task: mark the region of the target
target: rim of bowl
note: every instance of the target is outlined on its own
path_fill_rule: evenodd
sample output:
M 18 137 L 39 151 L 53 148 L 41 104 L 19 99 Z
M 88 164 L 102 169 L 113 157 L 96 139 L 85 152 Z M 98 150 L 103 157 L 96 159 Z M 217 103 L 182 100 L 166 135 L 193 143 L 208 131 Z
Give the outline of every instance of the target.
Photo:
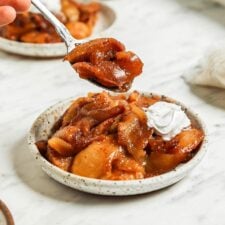
M 160 97 L 162 100 L 171 101 L 181 106 L 184 110 L 190 114 L 200 127 L 204 133 L 204 138 L 197 152 L 188 162 L 179 164 L 177 167 L 172 170 L 162 174 L 155 176 L 141 179 L 129 180 L 108 180 L 92 178 L 77 175 L 63 170 L 51 163 L 41 155 L 35 143 L 39 140 L 35 140 L 35 132 L 37 125 L 43 116 L 48 113 L 60 107 L 60 106 L 64 106 L 66 110 L 70 103 L 77 98 L 84 95 L 79 95 L 62 100 L 55 104 L 49 107 L 36 118 L 28 134 L 27 139 L 29 147 L 33 155 L 41 164 L 45 164 L 47 167 L 51 167 L 57 174 L 61 174 L 63 177 L 67 177 L 71 179 L 75 179 L 84 180 L 88 183 L 100 183 L 105 186 L 110 186 L 114 184 L 118 186 L 123 186 L 135 184 L 139 183 L 154 184 L 161 182 L 163 180 L 168 180 L 172 179 L 176 175 L 182 175 L 186 171 L 188 171 L 199 163 L 207 152 L 208 136 L 208 132 L 205 124 L 199 116 L 191 108 L 176 100 L 165 95 L 161 95 L 156 93 L 148 92 L 142 92 L 138 91 L 142 94 L 146 96 L 156 97 Z M 127 92 L 126 95 L 130 93 L 131 92 Z M 115 93 L 109 93 L 115 95 Z
M 65 47 L 65 46 L 64 42 L 54 43 L 45 43 L 41 44 L 35 43 L 29 43 L 16 41 L 12 40 L 2 37 L 0 37 L 0 41 L 3 41 L 10 44 L 18 45 L 22 46 L 26 48 L 50 48 L 61 47 Z M 117 15 L 116 11 L 113 7 L 108 5 L 108 4 L 102 2 L 100 3 L 103 8 L 107 10 L 110 10 L 113 16 L 113 22 L 105 29 L 99 32 L 100 33 L 93 34 L 89 37 L 79 40 L 84 42 L 90 40 L 94 38 L 100 37 L 104 34 L 108 32 L 113 28 L 117 21 Z

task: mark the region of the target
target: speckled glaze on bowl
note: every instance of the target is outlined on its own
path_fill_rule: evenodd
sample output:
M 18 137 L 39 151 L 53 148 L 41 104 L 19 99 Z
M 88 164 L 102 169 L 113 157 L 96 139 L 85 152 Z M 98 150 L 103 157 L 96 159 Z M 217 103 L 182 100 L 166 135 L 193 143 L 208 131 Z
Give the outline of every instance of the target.
M 151 94 L 142 93 L 147 96 L 160 96 L 162 100 L 166 100 L 174 102 L 179 105 L 181 105 L 195 126 L 203 130 L 205 134 L 205 138 L 195 156 L 189 161 L 187 163 L 181 164 L 171 171 L 155 177 L 143 179 L 126 181 L 113 181 L 96 179 L 79 176 L 62 170 L 49 162 L 40 154 L 35 144 L 39 140 L 47 140 L 47 137 L 50 135 L 52 126 L 60 117 L 65 111 L 75 98 L 82 96 L 77 96 L 60 102 L 44 111 L 35 121 L 28 135 L 28 144 L 32 154 L 39 163 L 44 171 L 51 177 L 61 183 L 68 186 L 81 191 L 102 195 L 119 196 L 136 195 L 151 192 L 171 185 L 177 182 L 183 178 L 201 161 L 207 150 L 207 134 L 205 126 L 197 114 L 196 114 L 182 104 L 168 97 L 150 93 Z
M 34 57 L 44 58 L 59 57 L 65 56 L 67 53 L 66 47 L 64 43 L 58 43 L 40 44 L 26 43 L 15 41 L 10 40 L 0 37 L 0 49 L 1 49 L 7 52 L 19 55 Z M 101 37 L 105 37 L 110 36 L 110 34 L 116 21 L 117 15 L 116 17 L 116 12 L 113 8 L 108 6 L 107 4 L 101 3 L 101 10 L 99 14 L 99 17 L 94 28 L 93 33 L 90 37 L 82 40 L 86 41 L 90 39 Z

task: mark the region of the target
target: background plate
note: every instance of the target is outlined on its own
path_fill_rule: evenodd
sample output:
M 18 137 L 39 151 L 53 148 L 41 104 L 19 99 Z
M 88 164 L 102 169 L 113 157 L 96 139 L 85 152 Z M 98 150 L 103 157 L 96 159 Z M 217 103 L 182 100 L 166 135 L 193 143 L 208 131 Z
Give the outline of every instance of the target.
M 44 44 L 40 44 L 26 43 L 14 41 L 3 38 L 0 37 L 0 49 L 10 53 L 26 56 L 35 57 L 47 58 L 50 57 L 60 57 L 65 56 L 66 52 L 66 47 L 64 43 Z M 82 39 L 85 40 L 105 36 L 109 36 L 114 23 L 115 23 L 116 17 L 116 13 L 114 9 L 110 7 L 105 4 L 101 3 L 101 10 L 93 32 L 91 36 L 86 39 Z

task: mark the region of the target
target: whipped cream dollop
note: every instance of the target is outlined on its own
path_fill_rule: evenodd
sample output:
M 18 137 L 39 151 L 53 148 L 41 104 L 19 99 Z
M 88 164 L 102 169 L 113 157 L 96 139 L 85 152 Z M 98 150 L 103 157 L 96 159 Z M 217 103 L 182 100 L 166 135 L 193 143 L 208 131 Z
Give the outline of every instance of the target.
M 181 106 L 171 103 L 160 101 L 159 101 L 149 107 L 144 109 L 146 113 L 148 121 L 148 126 L 154 128 L 157 133 L 157 134 L 161 135 L 164 140 L 167 141 L 171 140 L 174 137 L 178 134 L 185 128 L 189 127 L 191 124 L 190 120 L 182 109 Z

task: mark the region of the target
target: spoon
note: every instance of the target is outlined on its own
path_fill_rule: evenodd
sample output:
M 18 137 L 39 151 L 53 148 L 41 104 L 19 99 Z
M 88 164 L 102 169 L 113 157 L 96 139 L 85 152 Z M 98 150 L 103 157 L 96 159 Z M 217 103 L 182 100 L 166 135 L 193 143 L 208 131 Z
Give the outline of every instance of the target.
M 85 42 L 84 41 L 78 40 L 73 37 L 65 26 L 54 16 L 40 0 L 31 0 L 32 3 L 34 7 L 36 7 L 41 13 L 54 27 L 57 32 L 60 36 L 64 42 L 67 48 L 67 53 L 71 52 L 76 46 L 81 44 Z M 88 81 L 95 85 L 104 89 L 116 92 L 122 92 L 116 87 L 108 87 L 104 86 L 95 80 L 88 79 Z
M 73 37 L 65 26 L 54 16 L 40 0 L 31 0 L 32 3 L 41 13 L 54 27 L 57 32 L 65 43 L 67 48 L 67 53 L 68 53 L 73 50 L 76 46 L 84 42 L 79 40 L 78 40 Z

